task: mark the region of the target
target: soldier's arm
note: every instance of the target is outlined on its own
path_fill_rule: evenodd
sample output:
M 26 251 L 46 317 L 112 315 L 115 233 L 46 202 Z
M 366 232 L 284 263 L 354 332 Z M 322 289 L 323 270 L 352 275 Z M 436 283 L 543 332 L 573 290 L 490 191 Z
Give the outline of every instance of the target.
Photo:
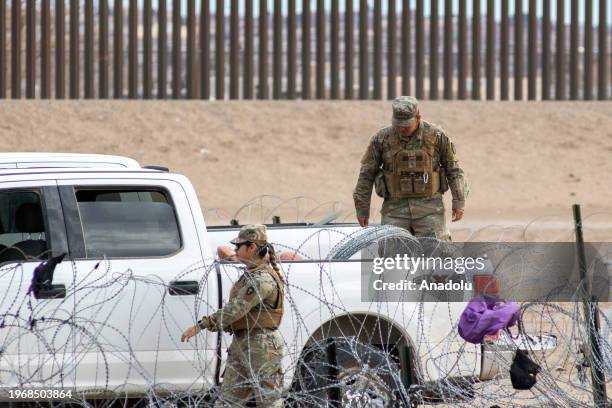
M 443 132 L 440 135 L 441 139 L 440 144 L 440 165 L 444 168 L 452 196 L 452 209 L 463 209 L 465 205 L 465 201 L 469 192 L 468 186 L 464 172 L 459 165 L 455 146 L 450 138 Z
M 380 145 L 379 134 L 375 134 L 370 140 L 367 148 L 361 160 L 361 165 L 358 180 L 353 195 L 357 217 L 369 217 L 371 196 L 376 174 L 382 163 L 382 159 Z
M 266 280 L 259 277 L 247 277 L 248 281 L 238 292 L 235 297 L 231 299 L 220 309 L 211 315 L 203 318 L 199 324 L 200 328 L 215 331 L 222 331 L 233 323 L 246 315 L 252 308 L 256 306 L 269 296 L 274 287 Z

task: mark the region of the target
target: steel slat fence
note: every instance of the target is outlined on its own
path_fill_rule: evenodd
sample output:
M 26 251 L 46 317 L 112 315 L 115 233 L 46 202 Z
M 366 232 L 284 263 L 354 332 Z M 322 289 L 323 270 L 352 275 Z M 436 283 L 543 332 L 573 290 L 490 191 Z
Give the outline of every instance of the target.
M 609 100 L 612 89 L 610 81 L 610 0 L 471 0 L 273 0 L 198 1 L 194 0 L 13 0 L 0 2 L 0 98 L 143 99 L 313 99 L 391 99 L 400 94 L 412 94 L 421 99 L 528 100 Z

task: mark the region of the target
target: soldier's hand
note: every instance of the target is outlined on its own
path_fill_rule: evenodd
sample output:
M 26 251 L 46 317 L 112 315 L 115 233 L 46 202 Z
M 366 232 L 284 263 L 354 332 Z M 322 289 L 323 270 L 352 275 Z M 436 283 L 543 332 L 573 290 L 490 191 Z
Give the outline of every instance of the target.
M 365 228 L 366 227 L 368 226 L 369 218 L 370 217 L 364 216 L 358 216 L 357 219 L 360 226 Z
M 464 210 L 462 209 L 453 209 L 452 212 L 452 222 L 455 222 L 460 220 L 463 218 Z
M 198 325 L 196 325 L 189 328 L 182 334 L 181 338 L 181 342 L 185 342 L 187 341 L 201 331 L 203 329 L 200 329 Z

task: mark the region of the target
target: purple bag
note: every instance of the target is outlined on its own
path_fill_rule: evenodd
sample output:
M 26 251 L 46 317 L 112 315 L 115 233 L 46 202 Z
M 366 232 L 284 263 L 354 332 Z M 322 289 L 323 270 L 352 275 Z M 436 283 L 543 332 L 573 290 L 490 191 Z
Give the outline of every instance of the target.
M 478 296 L 470 301 L 461 315 L 458 326 L 459 335 L 468 342 L 475 344 L 480 344 L 485 335 L 494 335 L 500 330 L 514 325 L 519 320 L 520 314 L 520 305 L 513 302 L 501 302 L 489 297 Z

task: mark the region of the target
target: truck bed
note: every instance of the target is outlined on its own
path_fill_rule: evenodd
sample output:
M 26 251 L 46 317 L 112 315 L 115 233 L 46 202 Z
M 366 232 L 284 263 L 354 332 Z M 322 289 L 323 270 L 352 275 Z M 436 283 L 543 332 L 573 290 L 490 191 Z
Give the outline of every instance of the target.
M 363 230 L 357 223 L 344 223 L 320 225 L 301 223 L 267 225 L 269 240 L 274 246 L 277 252 L 288 251 L 294 251 L 308 259 L 326 259 L 333 248 Z M 220 246 L 232 246 L 229 241 L 237 236 L 241 226 L 207 226 L 209 243 L 213 250 Z

